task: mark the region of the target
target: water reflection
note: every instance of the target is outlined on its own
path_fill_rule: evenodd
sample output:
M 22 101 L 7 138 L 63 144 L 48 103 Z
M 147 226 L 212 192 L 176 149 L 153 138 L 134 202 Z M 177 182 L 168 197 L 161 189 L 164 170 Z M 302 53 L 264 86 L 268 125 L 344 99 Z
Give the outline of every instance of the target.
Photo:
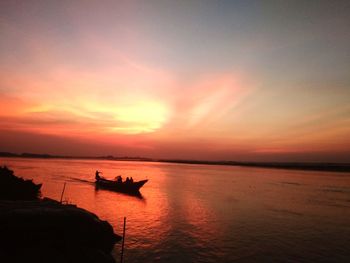
M 137 198 L 141 200 L 144 200 L 144 198 L 140 191 L 136 192 L 120 192 L 120 194 L 121 194 Z M 115 192 L 115 191 L 107 189 L 101 188 L 95 185 L 95 190 L 96 192 L 101 191 L 111 191 Z

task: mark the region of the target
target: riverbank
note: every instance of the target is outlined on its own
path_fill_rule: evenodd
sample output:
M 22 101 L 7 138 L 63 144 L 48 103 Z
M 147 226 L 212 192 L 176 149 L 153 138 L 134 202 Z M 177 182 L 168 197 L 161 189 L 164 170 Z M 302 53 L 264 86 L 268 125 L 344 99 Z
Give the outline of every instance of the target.
M 46 198 L 40 199 L 38 194 L 24 197 L 3 195 L 0 201 L 0 257 L 3 262 L 86 262 L 112 263 L 115 262 L 111 254 L 114 244 L 122 239 L 121 237 L 115 234 L 111 225 L 106 221 L 100 220 L 95 214 L 74 205 L 62 204 L 54 200 Z M 30 180 L 24 180 L 14 176 L 9 181 L 8 177 L 9 169 L 0 167 L 0 193 L 7 192 L 4 182 L 11 181 L 12 185 L 26 185 L 25 188 L 33 188 L 36 184 L 30 184 Z

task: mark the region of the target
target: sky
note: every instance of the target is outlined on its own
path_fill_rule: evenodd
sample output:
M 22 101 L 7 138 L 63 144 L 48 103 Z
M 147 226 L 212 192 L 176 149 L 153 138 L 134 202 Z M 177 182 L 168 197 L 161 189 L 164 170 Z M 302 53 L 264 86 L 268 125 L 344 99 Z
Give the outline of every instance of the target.
M 0 1 L 0 151 L 20 153 L 25 152 L 80 156 L 99 156 L 103 155 L 208 160 L 335 162 L 350 162 L 350 1 L 180 1 L 155 0 L 143 1 L 28 1 Z

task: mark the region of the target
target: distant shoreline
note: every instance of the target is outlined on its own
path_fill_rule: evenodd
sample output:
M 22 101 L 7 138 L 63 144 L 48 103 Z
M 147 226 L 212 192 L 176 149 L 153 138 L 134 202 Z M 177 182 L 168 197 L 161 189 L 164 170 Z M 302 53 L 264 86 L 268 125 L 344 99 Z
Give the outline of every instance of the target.
M 18 154 L 7 152 L 0 152 L 0 157 L 25 158 L 55 159 L 72 159 L 95 160 L 127 161 L 135 161 L 154 162 L 169 163 L 190 164 L 213 165 L 238 166 L 281 169 L 296 170 L 318 171 L 341 172 L 350 172 L 350 163 L 324 163 L 280 162 L 249 162 L 227 161 L 215 161 L 193 160 L 169 159 L 156 159 L 140 157 L 125 157 L 103 156 L 90 157 L 84 156 L 64 156 L 44 154 L 40 154 L 26 153 Z

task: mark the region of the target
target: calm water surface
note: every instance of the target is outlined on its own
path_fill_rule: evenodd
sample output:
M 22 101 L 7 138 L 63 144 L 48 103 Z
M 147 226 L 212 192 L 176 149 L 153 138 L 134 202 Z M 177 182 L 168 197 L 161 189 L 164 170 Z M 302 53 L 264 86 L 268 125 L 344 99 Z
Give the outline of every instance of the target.
M 135 162 L 82 160 L 1 158 L 0 165 L 8 165 L 16 174 L 25 178 L 31 178 L 38 183 L 43 183 L 42 195 L 59 200 L 63 184 L 67 182 L 64 200 L 94 212 L 101 218 L 109 221 L 117 233 L 121 234 L 123 217 L 127 216 L 125 262 L 263 262 L 350 262 L 350 173 L 342 173 L 298 171 L 225 166 L 217 166 Z M 96 190 L 93 183 L 95 169 L 101 170 L 106 178 L 113 178 L 120 174 L 124 177 L 131 176 L 136 180 L 149 179 L 148 183 L 141 189 L 143 199 L 103 190 Z M 113 254 L 119 262 L 120 244 L 116 244 Z

